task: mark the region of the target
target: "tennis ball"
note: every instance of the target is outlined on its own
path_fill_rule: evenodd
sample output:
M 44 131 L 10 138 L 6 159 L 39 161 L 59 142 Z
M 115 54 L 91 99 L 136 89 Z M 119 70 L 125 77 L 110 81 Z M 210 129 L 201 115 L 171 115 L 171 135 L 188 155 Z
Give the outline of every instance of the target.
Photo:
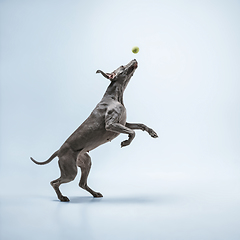
M 139 47 L 136 46 L 132 48 L 132 52 L 135 54 L 137 54 L 139 51 Z

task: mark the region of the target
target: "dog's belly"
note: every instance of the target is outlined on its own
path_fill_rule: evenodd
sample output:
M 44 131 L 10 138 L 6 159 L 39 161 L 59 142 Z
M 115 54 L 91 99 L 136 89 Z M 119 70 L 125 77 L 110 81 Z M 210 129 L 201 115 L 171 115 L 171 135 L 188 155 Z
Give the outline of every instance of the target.
M 109 142 L 118 136 L 120 133 L 113 132 L 111 131 L 107 131 L 105 128 L 106 123 L 105 122 L 105 115 L 107 111 L 109 105 L 108 105 L 103 102 L 98 104 L 91 114 L 80 126 L 66 141 L 65 143 L 69 146 L 70 146 L 72 150 L 77 151 L 90 151 L 105 143 Z M 119 119 L 119 123 L 123 125 L 125 125 L 126 121 L 126 112 L 125 108 L 123 108 L 120 114 Z
M 90 151 L 94 149 L 103 144 L 111 141 L 119 135 L 119 133 L 112 132 L 105 129 L 105 122 L 103 117 L 102 121 L 94 121 L 88 122 L 90 121 L 85 122 L 67 139 L 65 143 L 73 150 L 76 151 L 82 151 L 84 148 L 84 151 Z
M 96 137 L 89 139 L 90 140 L 86 142 L 84 149 L 86 151 L 90 151 L 96 148 L 101 145 L 111 141 L 119 135 L 119 133 L 109 132 L 110 131 L 105 131 L 105 133 L 98 137 L 94 136 Z
M 77 132 L 70 137 L 65 143 L 66 143 L 75 151 L 83 151 L 88 152 L 94 149 L 103 144 L 111 141 L 119 135 L 119 133 L 118 133 L 107 131 L 105 129 L 99 129 L 92 131 L 86 131 L 81 133 Z

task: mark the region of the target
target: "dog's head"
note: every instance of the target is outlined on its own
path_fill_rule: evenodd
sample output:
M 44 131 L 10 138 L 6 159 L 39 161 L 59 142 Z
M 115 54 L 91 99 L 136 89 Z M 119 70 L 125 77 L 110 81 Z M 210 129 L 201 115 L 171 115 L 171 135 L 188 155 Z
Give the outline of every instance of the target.
M 117 82 L 123 85 L 126 85 L 129 81 L 130 79 L 133 75 L 135 71 L 138 66 L 136 59 L 135 59 L 131 61 L 126 65 L 125 66 L 121 66 L 115 70 L 111 73 L 106 73 L 98 69 L 96 73 L 100 73 L 106 78 L 113 82 Z

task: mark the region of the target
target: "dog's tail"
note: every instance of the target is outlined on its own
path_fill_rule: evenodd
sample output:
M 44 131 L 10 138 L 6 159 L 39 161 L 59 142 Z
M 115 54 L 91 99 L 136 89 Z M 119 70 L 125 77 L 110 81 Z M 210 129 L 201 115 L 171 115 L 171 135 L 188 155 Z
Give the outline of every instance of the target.
M 58 152 L 57 150 L 49 159 L 43 162 L 39 162 L 35 160 L 31 157 L 30 158 L 33 162 L 39 165 L 43 165 L 48 163 L 52 161 L 56 156 L 57 158 Z

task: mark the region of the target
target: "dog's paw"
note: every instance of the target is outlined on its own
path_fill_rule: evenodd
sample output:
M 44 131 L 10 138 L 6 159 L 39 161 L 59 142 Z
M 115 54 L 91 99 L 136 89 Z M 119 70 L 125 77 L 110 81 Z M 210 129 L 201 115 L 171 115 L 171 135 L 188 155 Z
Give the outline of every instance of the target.
M 96 192 L 93 196 L 95 197 L 93 198 L 100 198 L 104 196 L 99 192 Z
M 124 147 L 129 145 L 131 141 L 127 140 L 124 140 L 126 141 L 121 142 L 121 147 Z
M 62 202 L 69 202 L 70 201 L 68 197 L 64 196 L 62 196 L 58 199 Z
M 156 138 L 158 137 L 157 133 L 152 129 L 149 129 L 149 132 L 147 133 L 149 133 L 151 137 Z

